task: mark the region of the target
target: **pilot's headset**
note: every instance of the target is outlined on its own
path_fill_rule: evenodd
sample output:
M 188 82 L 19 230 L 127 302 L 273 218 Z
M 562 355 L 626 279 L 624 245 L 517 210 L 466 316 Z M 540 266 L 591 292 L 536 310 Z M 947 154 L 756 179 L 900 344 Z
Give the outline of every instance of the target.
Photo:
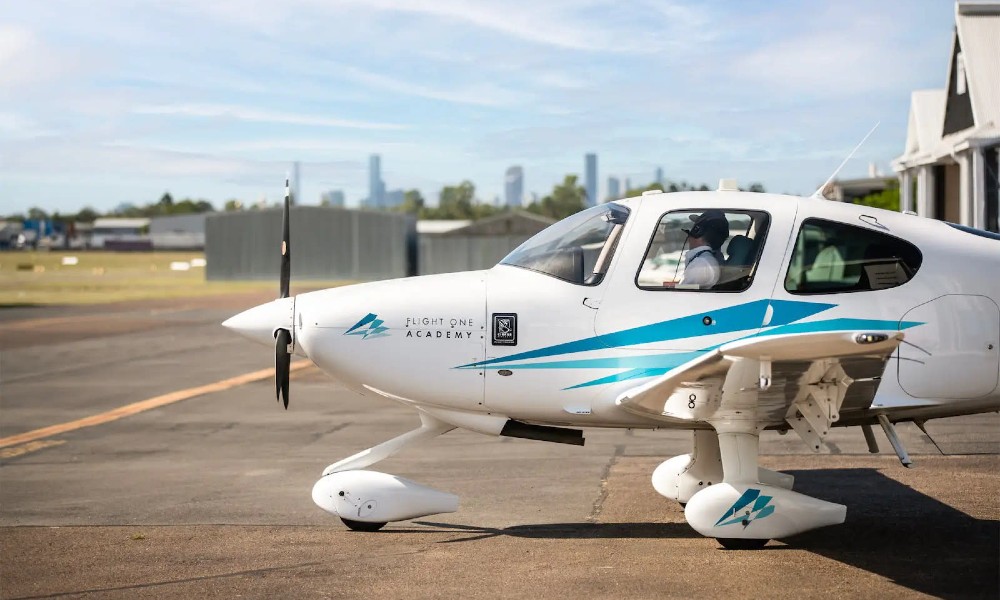
M 729 237 L 729 224 L 723 212 L 719 210 L 712 209 L 706 211 L 700 215 L 690 215 L 689 217 L 694 223 L 691 229 L 681 229 L 690 237 L 701 238 L 707 240 L 714 251 L 718 252 L 721 247 L 723 242 Z
M 680 228 L 687 235 L 681 247 L 682 254 L 688 246 L 691 237 L 706 239 L 712 251 L 720 265 L 724 259 L 721 252 L 721 245 L 729 236 L 729 225 L 724 213 L 716 209 L 706 210 L 700 215 L 690 214 L 689 219 L 694 222 L 690 229 Z M 681 264 L 678 260 L 674 273 L 675 281 Z

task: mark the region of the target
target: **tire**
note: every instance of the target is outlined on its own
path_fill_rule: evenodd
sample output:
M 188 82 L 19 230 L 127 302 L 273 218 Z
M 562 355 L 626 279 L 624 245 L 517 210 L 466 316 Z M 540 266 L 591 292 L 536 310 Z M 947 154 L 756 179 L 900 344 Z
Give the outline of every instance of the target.
M 752 539 L 730 538 L 716 538 L 716 540 L 724 548 L 728 550 L 756 550 L 764 548 L 769 540 L 767 539 Z
M 374 523 L 370 522 L 365 522 L 352 520 L 341 517 L 341 519 L 345 526 L 354 531 L 373 532 L 380 530 L 388 523 L 385 522 L 378 522 Z

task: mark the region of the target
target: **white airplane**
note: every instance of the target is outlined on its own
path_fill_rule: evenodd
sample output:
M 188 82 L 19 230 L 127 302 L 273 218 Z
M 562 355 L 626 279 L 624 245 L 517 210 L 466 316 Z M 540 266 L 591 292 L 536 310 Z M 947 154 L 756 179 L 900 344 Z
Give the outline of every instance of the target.
M 458 510 L 458 498 L 396 476 L 364 470 L 409 445 L 460 428 L 486 434 L 582 445 L 584 427 L 692 430 L 692 451 L 664 462 L 651 474 L 655 491 L 684 505 L 686 521 L 697 531 L 729 548 L 759 548 L 771 540 L 845 521 L 846 507 L 793 492 L 793 477 L 758 466 L 758 441 L 761 430 L 793 431 L 816 453 L 833 426 L 860 426 L 872 452 L 879 451 L 871 427 L 879 424 L 904 465 L 911 465 L 893 424 L 1000 410 L 1000 235 L 905 214 L 806 197 L 741 192 L 726 179 L 717 191 L 645 194 L 587 209 L 554 224 L 517 248 L 492 269 L 373 282 L 289 296 L 288 200 L 285 206 L 280 298 L 232 317 L 224 325 L 260 343 L 276 346 L 276 388 L 287 409 L 290 353 L 300 354 L 359 394 L 389 398 L 415 411 L 420 427 L 328 466 L 312 491 L 314 502 L 353 529 L 375 531 L 388 522 Z

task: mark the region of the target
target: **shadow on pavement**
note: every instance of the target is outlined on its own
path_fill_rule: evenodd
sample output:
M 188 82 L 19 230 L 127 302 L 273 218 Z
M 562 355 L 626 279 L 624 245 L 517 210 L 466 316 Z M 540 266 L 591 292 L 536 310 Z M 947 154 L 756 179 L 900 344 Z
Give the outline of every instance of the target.
M 519 525 L 501 529 L 422 521 L 415 524 L 436 528 L 441 531 L 470 533 L 469 537 L 449 540 L 440 543 L 459 543 L 501 536 L 535 539 L 581 539 L 620 538 L 643 539 L 668 538 L 694 538 L 699 536 L 687 523 L 591 523 L 587 522 L 525 525 Z M 392 532 L 399 533 L 399 529 Z
M 800 548 L 879 575 L 915 591 L 944 598 L 1000 597 L 1000 521 L 973 517 L 884 475 L 875 469 L 827 469 L 821 470 L 787 471 L 796 476 L 796 491 L 849 506 L 845 524 L 813 531 L 785 540 L 792 548 Z
M 884 475 L 874 468 L 786 471 L 796 477 L 795 491 L 848 506 L 847 520 L 843 525 L 828 527 L 782 540 L 787 546 L 769 545 L 763 552 L 802 549 L 877 574 L 913 591 L 944 598 L 1000 598 L 1000 521 L 975 518 Z M 500 536 L 547 539 L 647 538 L 695 538 L 699 535 L 685 523 L 576 523 L 521 525 L 499 529 L 421 521 L 415 523 L 445 531 L 466 532 L 471 535 L 440 543 L 460 543 Z M 844 581 L 845 591 L 850 590 L 850 581 Z

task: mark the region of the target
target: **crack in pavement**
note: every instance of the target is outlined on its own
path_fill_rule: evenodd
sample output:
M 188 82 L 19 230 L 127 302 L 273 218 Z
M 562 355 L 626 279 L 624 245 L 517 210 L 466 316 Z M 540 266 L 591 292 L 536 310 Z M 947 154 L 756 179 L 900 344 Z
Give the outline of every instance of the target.
M 614 452 L 608 461 L 603 470 L 601 475 L 599 493 L 593 504 L 591 512 L 586 520 L 590 522 L 596 522 L 603 508 L 603 505 L 608 495 L 607 485 L 611 470 L 617 463 L 620 457 L 624 454 L 625 444 L 617 444 L 614 448 Z

